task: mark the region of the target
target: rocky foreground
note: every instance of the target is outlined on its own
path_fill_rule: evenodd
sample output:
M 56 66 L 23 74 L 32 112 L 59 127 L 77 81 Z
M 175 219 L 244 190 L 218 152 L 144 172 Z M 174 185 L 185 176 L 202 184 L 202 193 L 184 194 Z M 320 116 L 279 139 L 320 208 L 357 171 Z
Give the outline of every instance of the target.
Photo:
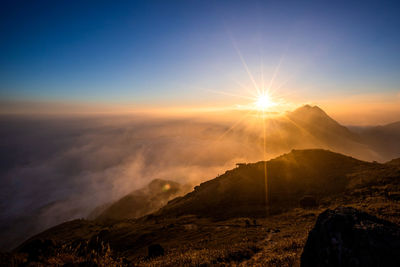
M 400 237 L 400 166 L 394 160 L 387 164 L 370 163 L 323 150 L 303 150 L 292 152 L 267 162 L 243 165 L 195 188 L 193 192 L 173 200 L 156 212 L 136 219 L 116 218 L 111 219 L 75 220 L 57 226 L 29 239 L 10 253 L 2 253 L 1 263 L 6 266 L 183 266 L 231 265 L 252 266 L 397 266 Z M 269 173 L 266 181 L 264 165 Z

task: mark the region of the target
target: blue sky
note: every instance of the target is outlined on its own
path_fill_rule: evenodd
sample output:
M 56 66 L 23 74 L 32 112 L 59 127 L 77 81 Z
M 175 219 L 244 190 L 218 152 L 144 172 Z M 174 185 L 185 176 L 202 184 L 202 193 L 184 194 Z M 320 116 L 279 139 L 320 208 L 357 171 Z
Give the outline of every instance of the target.
M 68 101 L 114 103 L 131 103 L 135 105 L 220 105 L 243 101 L 214 92 L 219 91 L 241 94 L 242 86 L 251 87 L 252 83 L 239 56 L 241 54 L 258 84 L 263 73 L 267 85 L 274 75 L 276 68 L 281 61 L 275 84 L 285 84 L 279 90 L 282 95 L 294 96 L 303 101 L 363 94 L 389 94 L 399 92 L 400 74 L 400 6 L 394 2 L 377 1 L 373 2 L 365 1 L 187 1 L 4 1 L 0 13 L 0 97 L 7 101 Z

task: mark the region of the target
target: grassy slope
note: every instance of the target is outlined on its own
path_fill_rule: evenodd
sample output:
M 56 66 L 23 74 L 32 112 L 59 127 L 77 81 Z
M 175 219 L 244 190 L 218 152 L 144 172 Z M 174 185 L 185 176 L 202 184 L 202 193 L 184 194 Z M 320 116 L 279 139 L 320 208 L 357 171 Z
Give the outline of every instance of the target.
M 308 233 L 312 227 L 318 214 L 327 208 L 334 208 L 340 205 L 349 205 L 394 222 L 400 225 L 400 203 L 388 196 L 393 193 L 400 192 L 400 167 L 396 165 L 367 163 L 345 156 L 322 150 L 293 151 L 268 162 L 269 177 L 271 181 L 270 190 L 278 189 L 280 185 L 288 185 L 286 193 L 280 192 L 277 196 L 271 195 L 270 204 L 283 206 L 280 211 L 268 217 L 260 216 L 260 211 L 246 204 L 232 213 L 230 209 L 239 202 L 258 204 L 253 201 L 258 199 L 262 202 L 262 187 L 256 190 L 264 174 L 262 162 L 253 164 L 229 171 L 225 174 L 201 185 L 193 192 L 172 202 L 157 213 L 135 220 L 122 220 L 116 223 L 102 223 L 83 220 L 78 220 L 62 224 L 46 231 L 34 238 L 47 238 L 57 241 L 57 255 L 43 258 L 44 265 L 53 262 L 81 262 L 91 258 L 105 265 L 114 264 L 123 264 L 123 259 L 133 265 L 170 265 L 168 266 L 210 264 L 219 265 L 230 264 L 245 265 L 290 266 L 299 264 L 299 258 Z M 110 246 L 110 251 L 105 254 L 78 255 L 73 245 L 76 240 L 86 240 L 103 230 L 102 241 Z M 300 209 L 296 203 L 298 197 L 305 193 L 321 192 L 325 193 L 318 195 L 320 206 L 314 209 Z M 166 256 L 146 260 L 147 246 L 152 243 L 160 243 L 165 248 Z M 252 192 L 237 194 L 226 202 L 223 198 L 233 193 Z M 256 227 L 252 221 L 257 216 Z M 220 216 L 222 212 L 230 216 Z M 250 227 L 245 221 L 250 221 Z

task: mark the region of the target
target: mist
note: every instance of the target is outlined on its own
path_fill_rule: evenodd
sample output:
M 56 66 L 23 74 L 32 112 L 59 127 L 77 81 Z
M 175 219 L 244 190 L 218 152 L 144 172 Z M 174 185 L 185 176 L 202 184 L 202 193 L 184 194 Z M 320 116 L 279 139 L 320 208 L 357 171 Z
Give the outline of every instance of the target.
M 17 245 L 30 236 L 62 222 L 78 218 L 85 218 L 98 206 L 115 201 L 134 190 L 142 188 L 154 179 L 166 179 L 193 186 L 217 176 L 232 168 L 239 162 L 253 162 L 269 159 L 294 149 L 309 148 L 325 148 L 368 160 L 383 160 L 382 156 L 377 153 L 344 128 L 318 110 L 315 115 L 315 108 L 307 108 L 282 116 L 273 116 L 265 121 L 256 116 L 245 116 L 238 114 L 227 116 L 212 116 L 208 113 L 182 117 L 153 116 L 149 115 L 80 115 L 58 116 L 40 115 L 35 116 L 21 115 L 3 115 L 0 119 L 1 152 L 0 157 L 0 232 L 2 237 L 0 247 L 5 250 Z M 315 123 L 321 118 L 327 123 Z
M 173 180 L 185 184 L 195 185 L 200 182 L 209 179 L 234 166 L 235 162 L 262 159 L 262 155 L 258 151 L 260 147 L 247 145 L 237 136 L 227 135 L 221 140 L 216 139 L 230 128 L 223 123 L 213 123 L 190 119 L 163 119 L 151 117 L 104 116 L 67 117 L 57 116 L 2 116 L 1 121 L 1 160 L 0 230 L 3 237 L 0 242 L 3 248 L 14 245 L 31 235 L 66 220 L 86 217 L 95 207 L 117 199 L 147 184 L 156 178 Z

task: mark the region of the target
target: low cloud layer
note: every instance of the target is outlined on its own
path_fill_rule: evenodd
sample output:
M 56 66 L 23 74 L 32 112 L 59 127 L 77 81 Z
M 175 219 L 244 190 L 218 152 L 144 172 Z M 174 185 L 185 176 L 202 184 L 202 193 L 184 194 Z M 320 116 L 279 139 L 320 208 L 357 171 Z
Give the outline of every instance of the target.
M 193 185 L 216 176 L 227 169 L 234 167 L 235 162 L 262 159 L 261 147 L 248 145 L 239 135 L 225 134 L 231 125 L 222 123 L 213 123 L 190 119 L 167 119 L 124 117 L 120 116 L 98 117 L 43 117 L 2 116 L 0 123 L 1 144 L 0 217 L 0 225 L 2 234 L 1 247 L 5 248 L 10 244 L 15 245 L 28 235 L 38 232 L 56 224 L 70 219 L 86 217 L 96 206 L 115 200 L 132 191 L 145 185 L 155 178 L 168 179 Z
M 114 201 L 131 192 L 146 185 L 153 179 L 167 179 L 194 186 L 203 181 L 211 179 L 234 167 L 236 162 L 253 162 L 277 156 L 292 149 L 317 148 L 325 148 L 368 160 L 385 160 L 387 159 L 367 145 L 360 136 L 347 130 L 328 117 L 322 110 L 307 106 L 293 113 L 263 122 L 260 118 L 238 114 L 228 117 L 217 118 L 211 114 L 181 118 L 150 117 L 146 115 L 116 116 L 50 116 L 4 115 L 0 117 L 0 236 L 0 249 L 7 249 L 18 244 L 31 235 L 62 222 L 77 218 L 85 218 L 97 206 Z

